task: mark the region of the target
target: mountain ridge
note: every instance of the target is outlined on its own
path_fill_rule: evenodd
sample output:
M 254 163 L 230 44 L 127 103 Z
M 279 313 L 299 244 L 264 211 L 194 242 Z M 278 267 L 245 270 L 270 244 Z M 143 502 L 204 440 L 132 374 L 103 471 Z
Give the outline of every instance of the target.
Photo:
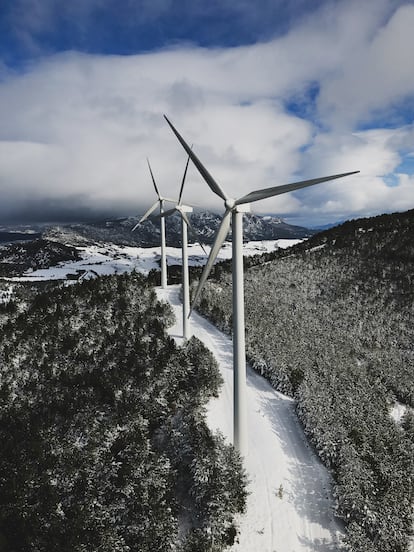
M 138 226 L 135 231 L 131 232 L 132 228 L 139 222 L 140 217 L 126 217 L 117 219 L 98 221 L 87 224 L 77 223 L 60 226 L 51 226 L 43 232 L 42 237 L 49 240 L 62 242 L 71 245 L 84 245 L 89 242 L 100 243 L 109 241 L 118 245 L 125 245 L 150 247 L 159 245 L 160 237 L 159 223 L 157 217 L 151 217 Z M 307 228 L 291 225 L 275 215 L 258 215 L 246 213 L 243 218 L 244 240 L 253 241 L 301 238 L 309 237 L 316 232 Z M 211 243 L 221 222 L 221 216 L 209 211 L 196 211 L 189 215 L 195 234 L 189 231 L 189 242 L 200 241 L 204 243 Z M 166 227 L 166 237 L 168 245 L 176 247 L 181 246 L 181 219 L 177 213 L 167 218 Z M 227 238 L 231 241 L 231 229 Z

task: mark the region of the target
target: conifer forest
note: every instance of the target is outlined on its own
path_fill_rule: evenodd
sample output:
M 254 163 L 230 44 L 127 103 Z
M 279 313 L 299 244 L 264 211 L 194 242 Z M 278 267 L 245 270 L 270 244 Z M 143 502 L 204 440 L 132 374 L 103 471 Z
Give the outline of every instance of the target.
M 214 359 L 201 342 L 193 338 L 180 348 L 165 334 L 172 315 L 169 305 L 159 303 L 144 277 L 135 274 L 103 277 L 71 286 L 30 293 L 16 305 L 3 306 L 0 349 L 1 374 L 0 389 L 0 550 L 10 552 L 37 551 L 95 552 L 220 550 L 233 542 L 236 533 L 233 522 L 234 514 L 245 508 L 245 477 L 238 454 L 218 435 L 211 434 L 205 422 L 204 407 L 209 398 L 217 394 L 221 379 Z
M 307 435 L 321 459 L 334 475 L 337 513 L 345 522 L 349 549 L 355 552 L 404 552 L 413 529 L 414 437 L 414 329 L 414 210 L 404 213 L 351 221 L 333 229 L 320 233 L 290 249 L 245 259 L 245 297 L 247 353 L 252 366 L 269 380 L 274 387 L 295 398 L 297 414 Z M 224 331 L 231 332 L 231 264 L 227 262 L 216 266 L 202 294 L 199 309 Z M 403 405 L 405 413 L 399 422 L 392 419 L 391 412 L 394 404 Z

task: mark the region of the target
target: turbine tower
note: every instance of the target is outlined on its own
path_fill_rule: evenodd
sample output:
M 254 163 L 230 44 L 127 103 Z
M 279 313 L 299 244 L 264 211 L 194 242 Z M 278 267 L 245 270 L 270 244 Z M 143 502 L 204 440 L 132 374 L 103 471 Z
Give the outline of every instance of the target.
M 360 171 L 355 171 L 287 184 L 254 191 L 237 199 L 230 198 L 221 188 L 165 115 L 165 119 L 203 178 L 214 193 L 224 200 L 225 211 L 207 262 L 201 277 L 193 302 L 193 306 L 196 304 L 219 251 L 228 233 L 231 223 L 233 232 L 232 245 L 233 326 L 233 373 L 234 383 L 233 390 L 234 398 L 233 443 L 243 457 L 247 456 L 246 384 L 245 335 L 244 301 L 243 256 L 242 248 L 243 244 L 242 221 L 243 213 L 250 211 L 250 203 L 356 173 Z
M 190 158 L 188 156 L 183 177 L 179 194 L 178 202 L 175 207 L 159 215 L 163 218 L 165 218 L 177 212 L 179 213 L 181 219 L 182 239 L 182 276 L 183 326 L 183 337 L 188 340 L 189 334 L 189 321 L 190 309 L 189 286 L 188 249 L 187 251 L 188 239 L 188 228 L 193 234 L 197 234 L 193 230 L 187 213 L 191 213 L 194 209 L 190 206 L 182 204 L 182 198 L 183 190 L 188 168 Z M 204 249 L 203 245 L 200 246 Z
M 133 231 L 144 221 L 148 218 L 155 209 L 159 206 L 161 216 L 164 211 L 164 201 L 175 203 L 175 200 L 169 198 L 163 197 L 160 194 L 154 178 L 150 163 L 147 157 L 147 161 L 150 173 L 155 190 L 158 197 L 158 200 L 150 207 L 131 231 Z M 165 219 L 161 217 L 160 222 L 161 244 L 161 286 L 164 290 L 167 286 L 167 274 L 166 251 L 165 223 Z

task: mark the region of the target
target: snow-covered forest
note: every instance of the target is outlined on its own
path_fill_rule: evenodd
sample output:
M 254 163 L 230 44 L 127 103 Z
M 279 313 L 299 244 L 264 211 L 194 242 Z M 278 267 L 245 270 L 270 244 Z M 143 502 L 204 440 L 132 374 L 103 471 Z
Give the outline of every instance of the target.
M 246 477 L 236 452 L 222 438 L 212 434 L 205 422 L 205 408 L 210 398 L 216 395 L 222 378 L 210 353 L 194 337 L 181 347 L 165 334 L 173 319 L 169 305 L 158 302 L 150 284 L 158 283 L 155 260 L 135 251 L 122 253 L 105 245 L 108 261 L 86 255 L 88 249 L 40 241 L 8 248 L 4 266 L 7 273 L 29 271 L 28 275 L 3 281 L 0 308 L 0 427 L 2 446 L 0 453 L 0 550 L 122 551 L 138 550 L 222 550 L 236 538 L 235 514 L 246 508 Z M 348 222 L 287 249 L 249 248 L 245 260 L 247 343 L 249 362 L 277 389 L 293 397 L 303 429 L 335 481 L 336 514 L 345 521 L 347 546 L 351 552 L 406 552 L 412 529 L 414 454 L 413 306 L 414 212 Z M 231 332 L 231 285 L 230 260 L 216 265 L 203 293 L 199 307 L 219 328 Z M 52 278 L 89 273 L 94 275 L 125 270 L 131 274 L 81 279 L 75 286 Z M 192 270 L 193 290 L 197 284 L 202 251 L 198 251 Z M 149 279 L 132 271 L 141 262 Z M 221 258 L 228 259 L 231 248 L 225 247 Z M 42 279 L 29 278 L 42 271 Z M 250 256 L 261 249 L 268 252 Z
M 414 471 L 414 374 L 413 351 L 414 211 L 349 222 L 337 228 L 322 233 L 290 249 L 245 259 L 246 313 L 248 357 L 252 365 L 269 380 L 274 387 L 294 397 L 297 402 L 296 410 L 306 432 L 322 460 L 332 471 L 336 484 L 337 513 L 347 523 L 347 541 L 352 552 L 405 552 L 412 529 L 412 519 Z M 228 333 L 231 328 L 231 276 L 229 262 L 216 266 L 202 296 L 199 309 Z M 398 422 L 390 415 L 395 404 L 404 405 L 402 417 Z
M 220 436 L 211 434 L 205 422 L 205 406 L 208 399 L 217 394 L 221 379 L 215 360 L 201 342 L 193 338 L 180 347 L 165 332 L 172 319 L 172 311 L 166 303 L 160 303 L 142 275 L 133 274 L 103 277 L 73 286 L 51 288 L 45 293 L 33 293 L 23 301 L 2 306 L 0 349 L 1 372 L 0 387 L 0 549 L 9 551 L 112 552 L 143 551 L 220 551 L 235 539 L 234 513 L 243 512 L 246 497 L 245 478 L 238 455 Z

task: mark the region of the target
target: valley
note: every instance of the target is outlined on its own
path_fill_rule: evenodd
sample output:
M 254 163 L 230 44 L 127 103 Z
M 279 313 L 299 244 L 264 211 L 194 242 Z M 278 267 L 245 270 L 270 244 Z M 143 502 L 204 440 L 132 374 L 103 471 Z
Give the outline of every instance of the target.
M 148 248 L 117 245 L 112 243 L 99 245 L 78 246 L 74 248 L 80 258 L 76 260 L 64 261 L 57 261 L 54 266 L 35 270 L 31 268 L 25 271 L 21 275 L 8 277 L 8 281 L 23 282 L 48 281 L 96 277 L 100 275 L 119 274 L 135 270 L 146 275 L 152 270 L 159 270 L 160 251 L 158 247 Z M 256 242 L 247 242 L 244 247 L 244 255 L 251 256 L 273 251 L 277 248 L 285 248 L 298 243 L 298 239 L 281 239 Z M 194 266 L 201 266 L 205 264 L 210 247 L 205 245 L 205 253 L 199 244 L 189 244 L 189 265 Z M 181 265 L 181 249 L 172 247 L 166 247 L 167 261 L 168 266 Z M 231 243 L 226 243 L 218 256 L 219 261 L 231 258 Z

